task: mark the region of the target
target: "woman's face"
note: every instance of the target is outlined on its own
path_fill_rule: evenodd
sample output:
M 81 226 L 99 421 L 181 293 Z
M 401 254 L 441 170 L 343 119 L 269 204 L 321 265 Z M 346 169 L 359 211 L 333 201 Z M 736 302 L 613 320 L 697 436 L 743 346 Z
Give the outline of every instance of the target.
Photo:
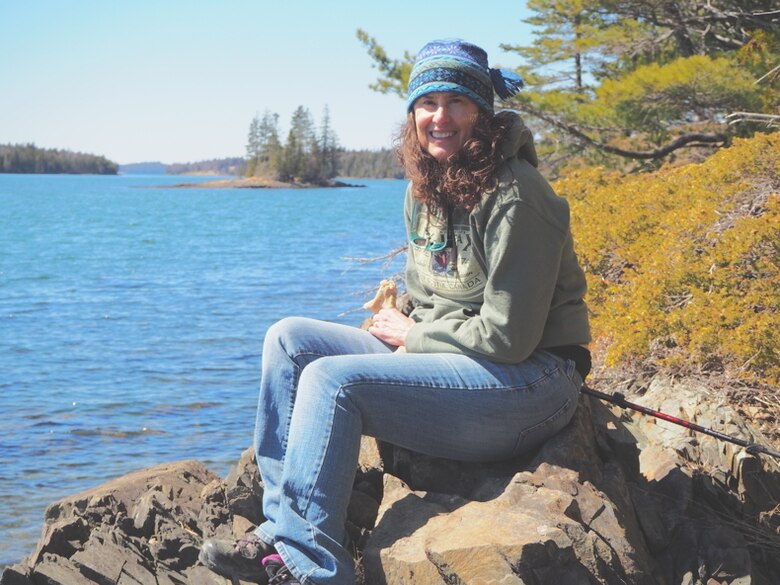
M 422 148 L 440 162 L 446 161 L 448 157 L 457 152 L 472 135 L 479 111 L 478 106 L 467 97 L 459 93 L 451 92 L 433 92 L 422 96 L 414 102 L 413 107 L 417 136 Z

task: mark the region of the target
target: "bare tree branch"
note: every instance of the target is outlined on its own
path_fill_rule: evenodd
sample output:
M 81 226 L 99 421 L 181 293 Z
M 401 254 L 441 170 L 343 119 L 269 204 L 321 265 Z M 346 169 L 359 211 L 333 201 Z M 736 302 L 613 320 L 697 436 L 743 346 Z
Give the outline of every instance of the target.
M 752 122 L 765 123 L 769 127 L 773 127 L 780 126 L 780 115 L 775 115 L 751 112 L 734 112 L 726 116 L 729 125 L 745 122 Z
M 580 127 L 563 121 L 547 113 L 537 109 L 527 104 L 520 104 L 516 107 L 521 111 L 530 115 L 536 117 L 565 132 L 580 142 L 604 152 L 635 160 L 658 160 L 678 149 L 685 147 L 691 147 L 711 145 L 722 145 L 727 142 L 728 136 L 724 134 L 691 133 L 683 135 L 663 146 L 650 151 L 637 151 L 620 148 L 602 142 L 586 134 Z

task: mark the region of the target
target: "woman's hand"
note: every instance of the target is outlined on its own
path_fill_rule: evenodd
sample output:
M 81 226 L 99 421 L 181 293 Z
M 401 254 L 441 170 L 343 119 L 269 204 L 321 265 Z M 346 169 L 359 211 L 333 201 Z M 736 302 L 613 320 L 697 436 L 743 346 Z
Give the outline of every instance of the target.
M 373 316 L 372 323 L 368 329 L 369 332 L 379 339 L 391 345 L 399 347 L 405 347 L 405 340 L 409 330 L 413 327 L 416 322 L 396 309 L 382 309 Z

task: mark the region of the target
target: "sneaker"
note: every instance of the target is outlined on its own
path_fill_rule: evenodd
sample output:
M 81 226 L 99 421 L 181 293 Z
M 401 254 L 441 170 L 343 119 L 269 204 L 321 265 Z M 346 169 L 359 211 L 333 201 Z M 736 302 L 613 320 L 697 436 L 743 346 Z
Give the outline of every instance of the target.
M 300 585 L 300 581 L 292 575 L 284 563 L 279 554 L 272 554 L 263 558 L 262 563 L 265 568 L 269 578 L 268 585 Z
M 200 561 L 213 572 L 236 582 L 236 579 L 258 583 L 266 583 L 266 573 L 263 569 L 261 559 L 274 552 L 273 546 L 267 544 L 252 532 L 237 541 L 214 539 L 207 540 L 203 543 L 199 556 Z

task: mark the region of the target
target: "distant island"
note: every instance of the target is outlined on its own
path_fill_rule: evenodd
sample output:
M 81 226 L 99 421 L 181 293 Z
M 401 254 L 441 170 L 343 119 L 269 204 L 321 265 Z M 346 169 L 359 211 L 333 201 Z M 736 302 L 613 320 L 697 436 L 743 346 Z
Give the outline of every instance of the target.
M 229 157 L 195 162 L 167 164 L 158 161 L 123 164 L 119 165 L 119 173 L 124 174 L 206 176 L 222 176 L 243 177 L 246 169 L 246 159 L 239 157 Z M 346 177 L 404 179 L 404 172 L 396 160 L 392 149 L 364 150 L 341 150 L 337 153 L 339 176 Z M 266 179 L 271 183 L 274 179 Z
M 103 156 L 74 152 L 69 150 L 40 148 L 32 144 L 0 144 L 0 173 L 31 174 L 85 174 L 114 175 L 118 173 L 119 165 Z
M 242 157 L 229 157 L 193 162 L 166 164 L 159 162 L 142 162 L 119 165 L 119 172 L 123 174 L 159 174 L 205 176 L 238 176 L 243 175 L 246 162 Z
M 140 163 L 120 164 L 119 167 L 119 174 L 141 174 L 145 175 L 152 174 L 156 175 L 159 174 L 167 174 L 168 165 L 161 162 L 138 162 Z

